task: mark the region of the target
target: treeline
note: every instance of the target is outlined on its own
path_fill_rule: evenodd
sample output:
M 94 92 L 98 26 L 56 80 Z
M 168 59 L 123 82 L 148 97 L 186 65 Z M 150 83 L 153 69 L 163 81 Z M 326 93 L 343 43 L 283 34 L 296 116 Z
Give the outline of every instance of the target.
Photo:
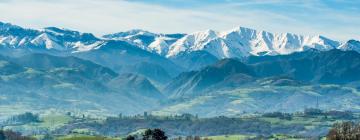
M 324 111 L 319 109 L 313 108 L 308 108 L 303 111 L 304 112 L 289 113 L 277 112 L 273 112 L 265 113 L 260 116 L 264 117 L 277 118 L 287 120 L 292 120 L 294 116 L 308 117 L 312 117 L 323 116 L 324 118 L 341 119 L 353 119 L 354 117 L 353 113 L 350 111 Z
M 35 122 L 40 122 L 40 119 L 38 114 L 34 114 L 30 112 L 28 112 L 21 114 L 10 117 L 7 121 L 6 119 L 5 123 L 7 125 L 17 125 L 30 123 Z
M 26 136 L 22 136 L 21 133 L 10 131 L 12 130 L 5 130 L 7 131 L 1 130 L 0 131 L 0 140 L 35 140 L 37 139 Z
M 305 117 L 311 117 L 324 116 L 325 118 L 340 119 L 354 119 L 354 115 L 353 112 L 349 111 L 339 111 L 335 110 L 325 111 L 320 109 L 314 108 L 307 108 L 303 110 L 305 111 L 300 112 L 290 113 L 278 112 L 258 113 L 259 115 L 256 116 L 275 118 L 277 118 L 287 120 L 292 120 L 294 116 Z M 118 117 L 108 117 L 107 119 L 111 120 L 122 119 L 129 119 L 127 120 L 136 119 L 148 119 L 169 120 L 191 120 L 208 119 L 206 118 L 200 118 L 196 115 L 188 114 L 188 113 L 177 115 L 161 116 L 157 116 L 144 112 L 144 114 L 140 114 L 132 116 L 125 116 L 121 114 L 120 113 Z M 226 116 L 219 116 L 217 117 L 213 117 L 216 118 L 226 118 Z
M 309 108 L 304 110 L 304 116 L 310 117 L 313 116 L 320 116 L 331 117 L 337 119 L 353 119 L 354 117 L 352 112 L 350 111 L 338 111 L 334 110 L 328 111 L 324 111 L 319 109 L 313 108 Z
M 277 124 L 273 124 L 264 120 L 254 118 L 250 120 L 247 118 L 232 118 L 221 116 L 222 117 L 206 118 L 198 118 L 195 116 L 186 115 L 182 115 L 170 117 L 160 117 L 145 115 L 146 116 L 128 117 L 110 117 L 103 121 L 99 122 L 94 121 L 74 123 L 68 124 L 54 131 L 55 134 L 65 135 L 75 129 L 84 129 L 91 130 L 96 132 L 100 135 L 111 136 L 115 136 L 126 135 L 128 134 L 144 128 L 162 128 L 171 136 L 208 136 L 215 135 L 248 134 L 257 134 L 270 135 L 276 133 L 287 134 L 289 133 L 305 131 L 306 130 L 304 126 L 299 124 L 291 124 L 287 125 Z
M 143 112 L 145 113 L 131 116 L 126 116 L 122 114 L 120 114 L 116 117 L 109 117 L 106 119 L 151 119 L 174 120 L 195 120 L 200 118 L 196 115 L 190 114 L 188 113 L 172 115 L 166 116 L 159 116 L 153 115 L 147 112 Z

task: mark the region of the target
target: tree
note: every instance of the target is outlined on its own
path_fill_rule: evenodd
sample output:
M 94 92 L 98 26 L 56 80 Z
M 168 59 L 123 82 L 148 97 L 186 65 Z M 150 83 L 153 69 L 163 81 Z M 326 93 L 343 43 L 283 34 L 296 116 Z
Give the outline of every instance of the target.
M 30 137 L 24 136 L 21 135 L 21 133 L 10 131 L 12 130 L 6 130 L 8 131 L 3 131 L 3 133 L 5 136 L 5 140 L 35 140 L 35 139 Z
M 168 138 L 165 134 L 165 132 L 160 129 L 156 129 L 152 130 L 151 129 L 147 129 L 144 133 L 143 136 L 143 140 L 167 140 Z
M 352 122 L 345 122 L 341 123 L 338 123 L 334 124 L 333 128 L 331 129 L 327 135 L 327 139 L 330 140 L 356 140 L 360 139 L 360 125 Z
M 9 123 L 18 123 L 23 124 L 35 122 L 40 122 L 39 115 L 31 113 L 32 112 L 25 112 L 27 113 L 17 115 L 12 117 L 8 120 L 6 121 Z
M 154 129 L 153 132 L 153 139 L 156 140 L 167 140 L 168 138 L 165 134 L 165 132 L 160 129 Z
M 144 133 L 143 136 L 143 140 L 151 140 L 151 135 L 152 137 L 153 133 L 151 129 L 147 129 Z
M 5 140 L 5 135 L 3 130 L 0 130 L 0 140 Z
M 125 140 L 135 140 L 135 137 L 131 135 L 130 135 L 126 137 Z

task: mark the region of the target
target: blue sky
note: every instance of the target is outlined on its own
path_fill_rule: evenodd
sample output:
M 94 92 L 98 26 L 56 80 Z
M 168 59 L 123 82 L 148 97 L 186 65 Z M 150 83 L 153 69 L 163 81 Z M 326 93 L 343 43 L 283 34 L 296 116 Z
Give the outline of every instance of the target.
M 342 41 L 350 39 L 360 39 L 360 1 L 356 0 L 251 0 L 156 0 L 68 0 L 0 0 L 0 20 L 4 22 L 9 22 L 31 28 L 40 28 L 48 26 L 55 26 L 88 32 L 92 32 L 98 35 L 138 28 L 149 30 L 154 32 L 173 33 L 178 32 L 189 33 L 201 30 L 211 29 L 218 30 L 229 30 L 238 26 L 242 26 L 262 30 L 273 32 L 288 32 L 307 35 L 315 35 L 319 34 Z

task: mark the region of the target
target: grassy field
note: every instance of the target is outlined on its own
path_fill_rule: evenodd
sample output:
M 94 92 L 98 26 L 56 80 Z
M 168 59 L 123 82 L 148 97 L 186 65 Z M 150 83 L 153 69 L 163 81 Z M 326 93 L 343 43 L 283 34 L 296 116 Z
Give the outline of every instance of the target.
M 293 114 L 290 119 L 282 119 L 278 117 L 267 117 L 259 115 L 255 116 L 237 118 L 242 121 L 247 122 L 260 122 L 262 125 L 267 123 L 275 128 L 277 127 L 290 128 L 303 127 L 306 129 L 298 129 L 299 131 L 288 133 L 280 133 L 276 132 L 269 135 L 263 135 L 268 139 L 291 139 L 295 140 L 300 138 L 295 138 L 287 135 L 297 136 L 298 137 L 306 136 L 307 133 L 316 131 L 320 128 L 325 131 L 329 128 L 332 127 L 333 123 L 341 121 L 349 121 L 347 120 L 337 119 L 330 116 L 323 115 L 311 116 L 305 116 L 302 114 Z M 49 114 L 41 116 L 39 122 L 34 122 L 25 124 L 6 126 L 5 125 L 4 129 L 10 129 L 16 131 L 21 132 L 26 135 L 30 133 L 34 133 L 47 131 L 51 132 L 63 126 L 69 125 L 89 122 L 94 123 L 102 123 L 106 121 L 103 119 L 96 119 L 79 117 L 69 116 L 70 115 L 53 114 L 49 113 Z M 101 134 L 95 129 L 91 129 L 84 127 L 75 127 L 66 131 L 67 136 L 57 136 L 57 139 L 62 140 L 118 140 L 122 138 L 101 137 L 97 137 L 93 135 Z M 240 132 L 238 133 L 226 133 L 230 135 L 221 135 L 215 136 L 218 134 L 212 135 L 206 137 L 213 140 L 244 140 L 256 137 L 254 133 Z M 121 134 L 121 137 L 126 137 L 126 135 L 140 135 L 145 129 L 138 129 L 131 133 Z M 358 120 L 360 114 L 354 113 L 354 118 L 351 120 Z M 42 139 L 41 133 L 40 136 L 33 136 Z M 117 135 L 106 135 L 109 136 L 119 136 Z M 320 136 L 324 136 L 323 132 Z M 184 121 L 183 119 L 178 121 Z M 163 128 L 167 128 L 164 125 Z M 108 130 L 114 130 L 113 128 Z M 187 137 L 185 135 L 181 137 Z M 205 135 L 200 135 L 201 136 L 207 136 Z M 208 119 L 204 119 L 204 121 Z
M 256 136 L 248 135 L 219 135 L 221 136 L 217 136 L 203 137 L 204 138 L 208 138 L 212 140 L 247 140 L 252 138 L 256 138 Z M 262 139 L 275 140 L 307 140 L 304 138 L 294 138 L 290 136 L 284 135 L 273 135 L 273 136 L 265 138 Z M 324 138 L 320 140 L 325 140 L 325 138 Z
M 47 115 L 42 118 L 42 123 L 40 123 L 40 126 L 45 127 L 56 128 L 62 126 L 71 121 L 72 121 L 72 118 L 66 115 Z
M 215 136 L 205 137 L 210 139 L 213 140 L 246 140 L 250 138 L 254 138 L 256 136 L 246 135 L 222 135 L 218 136 Z
M 98 136 L 94 136 L 78 135 L 67 135 L 69 136 L 59 137 L 58 136 L 57 140 L 121 140 L 121 138 L 109 138 Z

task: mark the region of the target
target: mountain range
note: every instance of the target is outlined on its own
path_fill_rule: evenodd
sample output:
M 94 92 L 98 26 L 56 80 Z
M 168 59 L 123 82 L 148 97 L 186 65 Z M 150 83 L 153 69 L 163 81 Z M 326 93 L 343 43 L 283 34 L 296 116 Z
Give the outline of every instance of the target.
M 320 96 L 320 102 L 329 102 L 324 108 L 354 110 L 359 109 L 348 105 L 357 106 L 360 86 L 360 42 L 356 40 L 351 40 L 344 42 L 333 40 L 320 35 L 316 36 L 306 36 L 287 33 L 272 33 L 241 27 L 221 32 L 209 30 L 186 34 L 179 33 L 173 34 L 154 33 L 138 29 L 106 35 L 98 37 L 90 33 L 86 33 L 53 27 L 48 27 L 40 30 L 23 28 L 12 24 L 0 22 L 0 108 L 7 108 L 16 107 L 25 110 L 42 110 L 47 109 L 96 112 L 98 114 L 110 114 L 123 113 L 134 114 L 144 111 L 151 111 L 158 114 L 169 113 L 195 113 L 201 110 L 204 116 L 209 116 L 217 114 L 234 115 L 244 111 L 252 112 L 257 111 L 271 111 L 284 110 L 288 112 L 297 111 L 303 107 L 307 100 L 312 101 Z M 291 106 L 285 110 L 283 106 Z
M 316 85 L 319 84 L 347 84 L 360 81 L 360 76 L 358 73 L 360 70 L 360 54 L 354 51 L 344 51 L 333 49 L 335 50 L 326 51 L 310 50 L 303 52 L 299 52 L 288 55 L 268 56 L 255 56 L 250 57 L 246 60 L 239 60 L 231 58 L 222 60 L 213 65 L 208 66 L 198 71 L 194 71 L 183 73 L 174 79 L 165 89 L 166 93 L 172 93 L 172 96 L 181 97 L 190 94 L 190 95 L 217 90 L 224 88 L 237 88 L 243 85 L 259 86 L 263 86 L 264 81 L 272 81 L 269 83 L 264 84 L 287 86 L 294 86 L 308 84 Z
M 27 29 L 7 23 L 0 23 L 1 34 L 0 45 L 17 48 L 23 47 L 35 49 L 46 49 L 54 51 L 73 53 L 96 50 L 100 48 L 110 41 L 122 41 L 146 51 L 170 58 L 179 56 L 180 54 L 201 51 L 205 51 L 219 59 L 225 58 L 244 57 L 251 55 L 259 56 L 264 55 L 270 55 L 289 54 L 295 52 L 299 52 L 310 49 L 324 50 L 337 49 L 358 51 L 358 41 L 352 40 L 342 43 L 339 41 L 333 40 L 320 35 L 312 36 L 306 36 L 289 33 L 272 33 L 264 31 L 259 31 L 243 27 L 238 27 L 228 31 L 221 31 L 221 32 L 210 30 L 196 32 L 189 34 L 163 34 L 153 33 L 139 29 L 105 35 L 101 37 L 96 37 L 90 33 L 82 33 L 75 31 L 53 27 L 49 27 L 39 30 Z

